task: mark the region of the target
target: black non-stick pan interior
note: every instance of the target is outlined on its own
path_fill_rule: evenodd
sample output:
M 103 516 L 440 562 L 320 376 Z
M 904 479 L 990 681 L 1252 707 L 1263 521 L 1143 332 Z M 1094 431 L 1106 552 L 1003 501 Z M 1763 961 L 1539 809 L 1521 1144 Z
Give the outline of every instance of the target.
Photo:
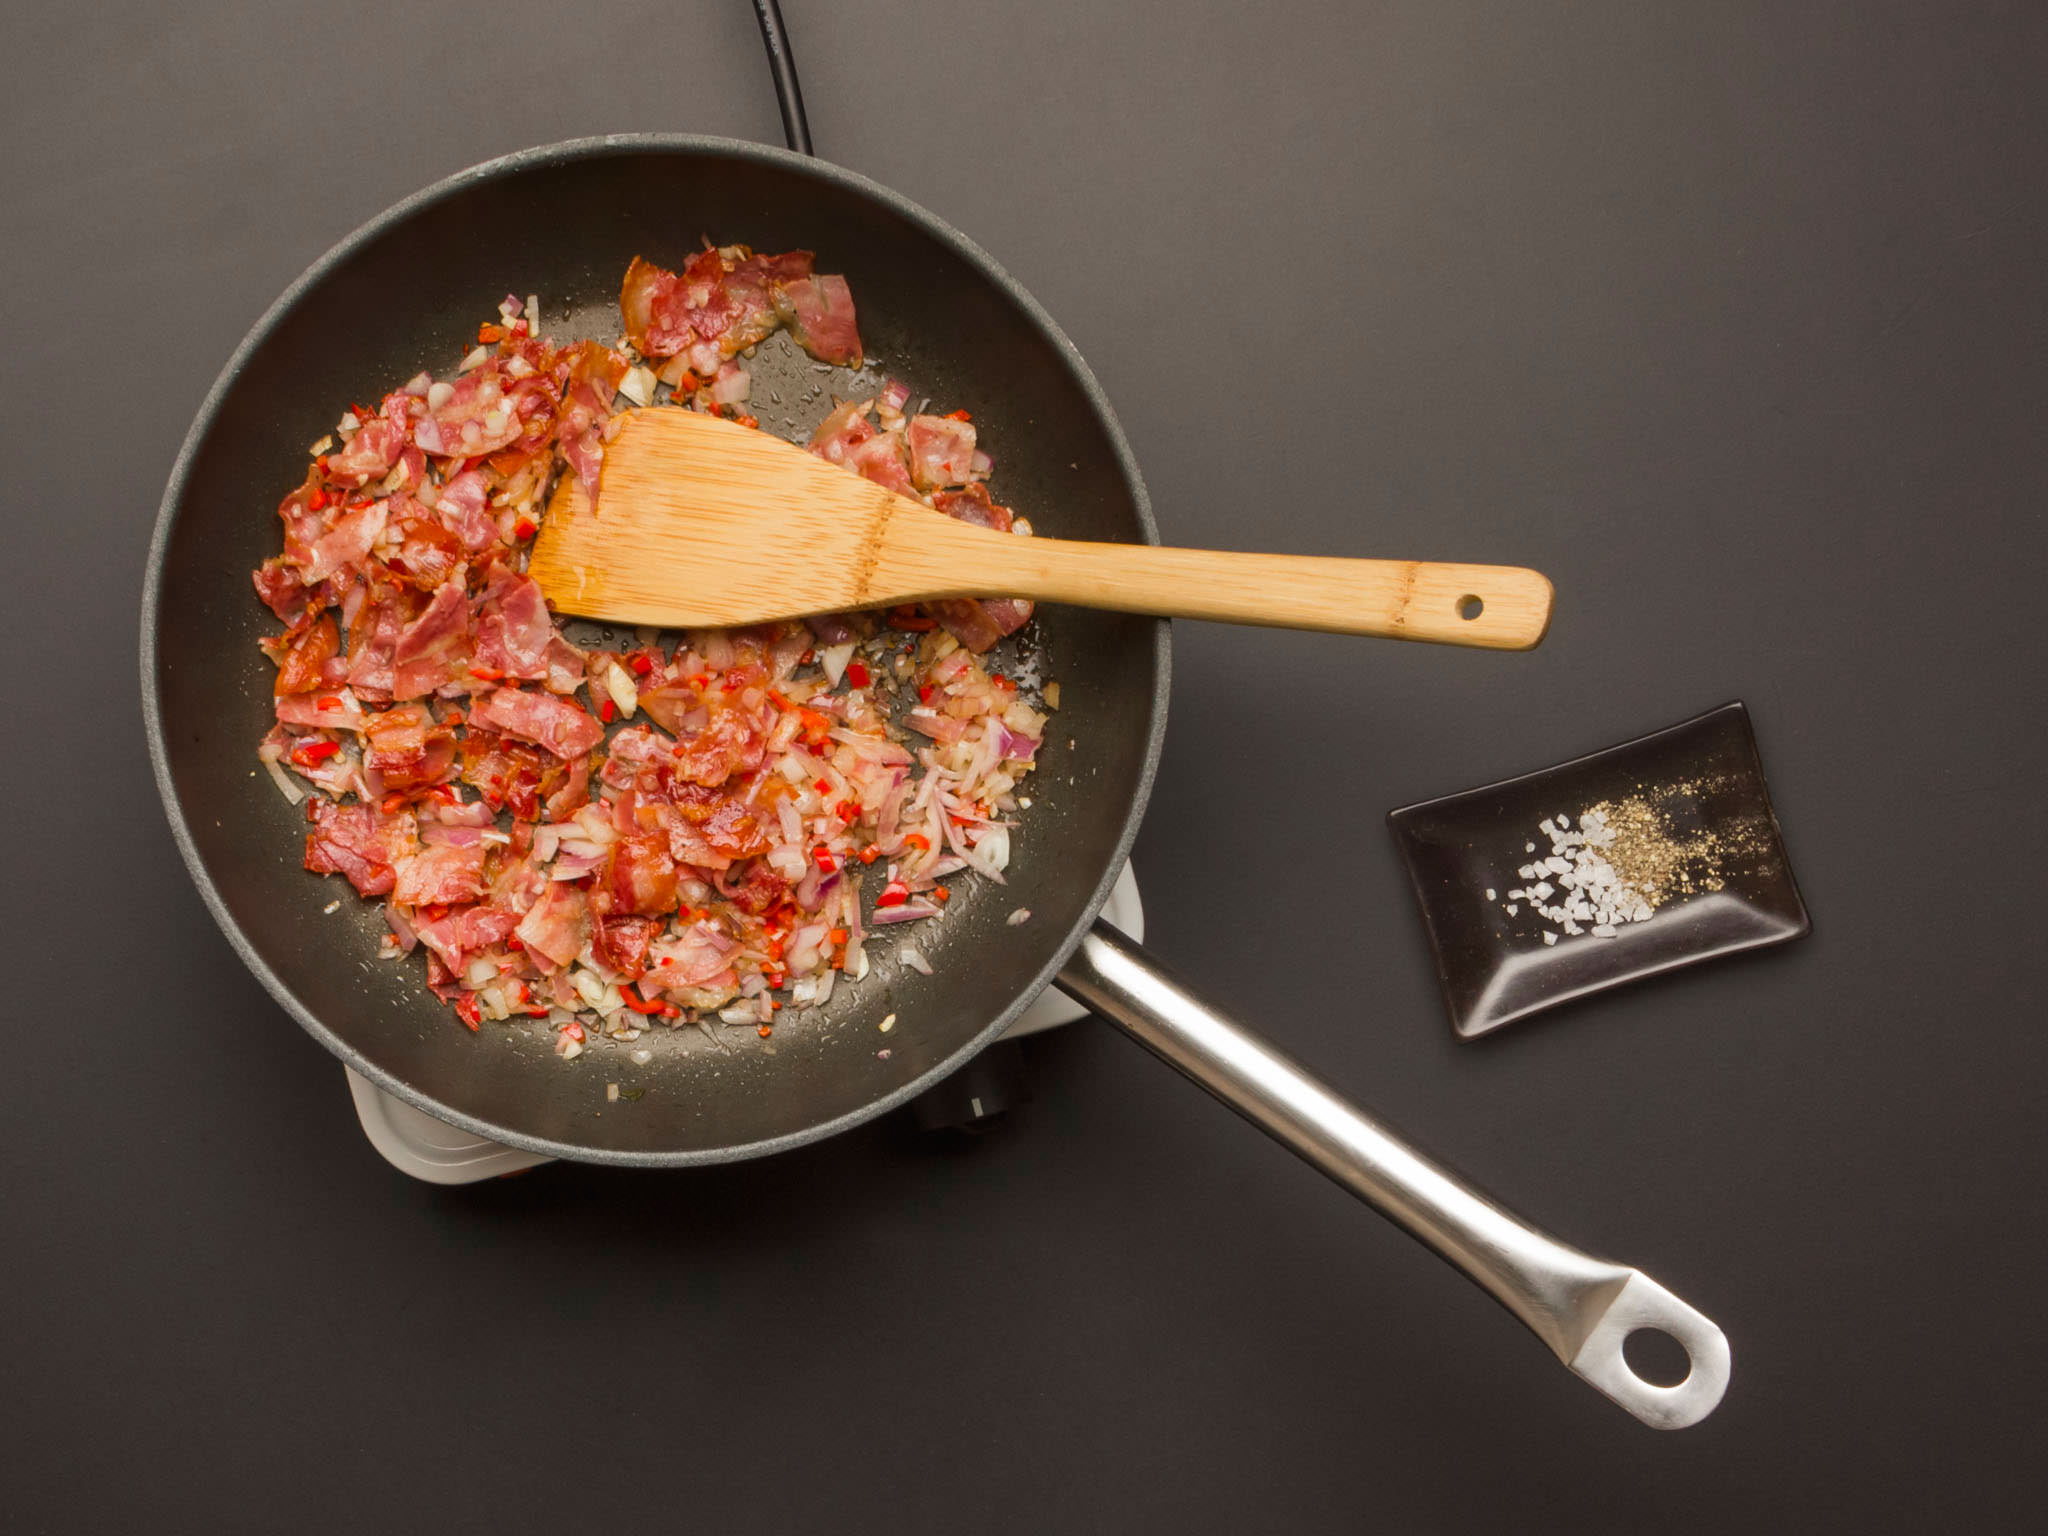
M 746 1029 L 656 1031 L 631 1047 L 654 1053 L 644 1066 L 610 1043 L 563 1063 L 540 1022 L 468 1031 L 424 989 L 422 961 L 376 959 L 383 919 L 343 884 L 301 869 L 303 821 L 260 770 L 253 751 L 269 723 L 271 670 L 255 640 L 276 626 L 253 596 L 248 572 L 279 545 L 274 506 L 302 473 L 307 452 L 351 399 L 369 400 L 421 370 L 449 371 L 506 292 L 540 295 L 545 331 L 614 334 L 619 276 L 633 254 L 676 265 L 702 241 L 817 250 L 821 269 L 848 274 L 873 365 L 946 405 L 969 408 L 996 463 L 995 491 L 1047 535 L 1125 541 L 1156 538 L 1129 452 L 1085 365 L 1032 302 L 967 242 L 872 183 L 780 151 L 715 140 L 638 137 L 550 147 L 468 172 L 377 219 L 318 264 L 253 332 L 202 412 L 167 493 L 144 611 L 144 687 L 158 769 L 181 843 L 209 905 L 255 972 L 316 1037 L 385 1087 L 473 1131 L 533 1149 L 603 1161 L 685 1163 L 751 1155 L 830 1133 L 902 1100 L 993 1037 L 1042 987 L 1105 896 L 1141 815 L 1164 719 L 1167 628 L 1160 622 L 1073 609 L 1044 609 L 1026 639 L 1063 689 L 1003 888 L 968 881 L 942 921 L 919 926 L 918 944 L 937 972 L 929 979 L 892 963 L 903 931 L 874 941 L 875 972 L 820 1011 L 782 1015 L 771 1040 Z M 764 427 L 795 431 L 824 412 L 834 379 L 787 357 L 763 361 L 756 387 L 785 392 L 781 407 L 756 399 Z

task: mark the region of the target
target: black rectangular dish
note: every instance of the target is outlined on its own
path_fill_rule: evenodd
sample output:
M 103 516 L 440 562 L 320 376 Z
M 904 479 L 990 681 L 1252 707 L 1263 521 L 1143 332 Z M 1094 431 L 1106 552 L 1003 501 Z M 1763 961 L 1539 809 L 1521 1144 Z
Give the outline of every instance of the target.
M 1669 728 L 1536 772 L 1395 810 L 1387 818 L 1417 898 L 1452 1026 L 1461 1037 L 1472 1038 L 1566 1002 L 1674 968 L 1802 937 L 1812 929 L 1784 850 L 1746 709 L 1738 700 Z

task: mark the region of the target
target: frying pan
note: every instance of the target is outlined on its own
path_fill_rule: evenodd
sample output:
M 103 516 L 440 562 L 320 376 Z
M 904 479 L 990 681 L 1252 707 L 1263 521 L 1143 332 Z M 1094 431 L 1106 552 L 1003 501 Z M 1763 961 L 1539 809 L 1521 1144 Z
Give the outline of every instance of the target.
M 767 249 L 811 248 L 852 283 L 869 352 L 921 394 L 971 409 L 996 454 L 1002 497 L 1062 538 L 1158 541 L 1139 471 L 1097 381 L 1049 316 L 976 245 L 931 214 L 858 174 L 779 149 L 713 138 L 639 134 L 553 144 L 486 163 L 415 194 L 350 234 L 296 281 L 247 335 L 206 397 L 173 469 L 154 532 L 142 609 L 142 690 L 152 762 L 177 843 L 205 902 L 238 954 L 284 1009 L 331 1052 L 387 1092 L 476 1135 L 550 1156 L 609 1164 L 685 1166 L 755 1157 L 812 1142 L 880 1115 L 953 1072 L 1004 1030 L 1046 986 L 1057 984 L 1436 1250 L 1506 1305 L 1576 1372 L 1649 1424 L 1679 1428 L 1712 1411 L 1728 1379 L 1728 1346 L 1715 1324 L 1634 1269 L 1591 1258 L 1535 1231 L 1403 1143 L 1256 1036 L 1202 1003 L 1097 915 L 1130 849 L 1161 753 L 1171 636 L 1166 622 L 1081 609 L 1047 608 L 1027 635 L 1045 675 L 1064 684 L 1003 888 L 977 882 L 919 937 L 932 977 L 888 965 L 762 1040 L 735 1047 L 689 1029 L 645 1037 L 654 1059 L 630 1073 L 641 1097 L 603 1110 L 606 1072 L 557 1060 L 545 1031 L 460 1029 L 425 988 L 416 964 L 376 961 L 379 914 L 302 870 L 303 823 L 254 762 L 271 714 L 270 668 L 254 642 L 270 625 L 247 574 L 277 543 L 270 511 L 344 401 L 452 362 L 507 288 L 540 294 L 547 333 L 615 336 L 618 278 L 635 253 L 676 265 L 705 235 Z M 1691 1356 L 1691 1375 L 1674 1387 L 1645 1382 L 1624 1360 L 1622 1339 L 1643 1325 L 1671 1334 Z M 804 360 L 762 352 L 755 383 L 794 402 L 820 382 Z

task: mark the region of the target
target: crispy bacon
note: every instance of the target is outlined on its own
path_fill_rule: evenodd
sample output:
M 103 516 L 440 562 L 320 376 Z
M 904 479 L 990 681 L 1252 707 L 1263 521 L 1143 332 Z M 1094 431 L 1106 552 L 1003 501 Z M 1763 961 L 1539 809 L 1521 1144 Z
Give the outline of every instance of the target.
M 977 438 L 976 430 L 971 422 L 941 416 L 917 415 L 907 424 L 905 436 L 910 458 L 911 477 L 920 490 L 930 491 L 966 483 L 970 476 Z
M 776 290 L 778 312 L 800 346 L 821 362 L 858 368 L 863 356 L 852 295 L 844 277 L 836 275 L 807 276 L 781 284 Z
M 846 467 L 898 494 L 910 495 L 914 492 L 913 476 L 906 464 L 903 437 L 894 431 L 873 437 L 847 453 L 843 461 Z
M 327 456 L 324 467 L 327 479 L 357 489 L 373 478 L 381 478 L 393 468 L 407 444 L 406 423 L 379 416 L 362 425 L 342 449 Z
M 495 905 L 464 906 L 428 923 L 413 925 L 417 936 L 452 973 L 460 974 L 474 954 L 510 937 L 520 922 L 520 913 Z
M 544 682 L 549 674 L 549 646 L 556 632 L 539 585 L 532 580 L 498 567 L 493 572 L 477 619 L 477 664 L 497 670 L 509 677 Z
M 457 756 L 454 730 L 436 721 L 425 704 L 400 704 L 370 716 L 365 727 L 366 748 L 364 766 L 384 792 L 404 791 L 441 783 L 449 777 Z
M 313 826 L 306 839 L 305 866 L 314 873 L 342 873 L 362 896 L 382 895 L 392 890 L 396 879 L 395 863 L 409 854 L 414 843 L 414 820 L 409 813 L 381 819 L 373 808 L 364 804 L 340 805 L 317 795 L 306 800 L 307 815 Z
M 591 937 L 592 951 L 598 961 L 629 980 L 639 978 L 647 967 L 649 946 L 662 924 L 650 918 L 622 916 L 600 919 L 593 924 Z
M 489 454 L 518 440 L 526 429 L 526 396 L 514 397 L 497 359 L 490 359 L 455 381 L 437 406 L 431 393 L 427 415 L 414 426 L 414 441 L 428 453 L 447 458 L 464 458 Z
M 710 788 L 723 784 L 742 768 L 757 767 L 766 749 L 761 733 L 751 720 L 739 709 L 719 703 L 704 728 L 686 737 L 679 736 L 671 755 L 677 776 Z
M 287 565 L 285 555 L 268 557 L 253 574 L 255 587 L 261 599 L 279 619 L 289 625 L 298 623 L 305 613 L 308 601 L 308 589 L 295 570 Z
M 622 836 L 612 844 L 606 865 L 593 898 L 593 907 L 601 914 L 660 916 L 677 909 L 677 872 L 664 837 L 637 835 Z
M 338 628 L 332 614 L 321 617 L 290 642 L 280 662 L 274 685 L 274 694 L 280 696 L 303 693 L 323 686 L 326 682 L 324 664 L 339 653 Z
M 603 738 L 603 725 L 578 706 L 548 693 L 537 693 L 506 686 L 492 691 L 473 703 L 470 718 L 473 723 L 546 748 L 562 759 L 572 758 L 588 752 Z
M 480 842 L 466 845 L 443 843 L 426 846 L 397 862 L 392 899 L 403 906 L 452 906 L 473 901 L 483 893 L 487 846 Z
M 876 427 L 867 417 L 865 404 L 860 401 L 847 401 L 836 406 L 814 431 L 808 445 L 812 452 L 834 463 L 844 463 L 850 451 L 876 435 Z
M 453 578 L 463 561 L 465 547 L 461 538 L 411 497 L 400 495 L 390 499 L 390 522 L 398 531 L 402 542 L 397 552 L 391 556 L 386 566 L 400 579 L 422 591 L 430 591 Z
M 467 594 L 463 583 L 452 579 L 436 589 L 425 610 L 398 633 L 393 656 L 395 679 L 392 691 L 395 699 L 408 700 L 429 694 L 460 676 L 472 652 Z
M 481 471 L 472 469 L 450 479 L 440 490 L 435 509 L 436 515 L 458 538 L 465 549 L 474 552 L 485 550 L 501 541 L 498 522 L 486 511 L 490 485 Z
M 734 904 L 749 915 L 759 916 L 787 898 L 791 883 L 764 861 L 757 860 L 749 865 L 740 880 L 729 887 Z
M 710 1010 L 786 970 L 827 991 L 846 928 L 860 929 L 852 859 L 883 854 L 916 896 L 936 890 L 942 862 L 988 846 L 960 841 L 961 814 L 1000 828 L 1008 789 L 1035 758 L 1041 717 L 963 652 L 919 651 L 914 728 L 940 744 L 923 761 L 948 787 L 941 798 L 911 781 L 912 753 L 884 736 L 891 685 L 871 656 L 827 658 L 834 688 L 812 682 L 813 644 L 838 646 L 876 632 L 877 613 L 691 635 L 678 646 L 583 652 L 568 641 L 523 566 L 545 493 L 566 472 L 594 485 L 629 357 L 596 341 L 557 348 L 534 333 L 512 300 L 467 372 L 393 391 L 278 504 L 283 549 L 253 574 L 258 595 L 285 627 L 260 643 L 276 666 L 273 726 L 259 753 L 292 798 L 310 783 L 305 864 L 388 900 L 403 948 L 426 947 L 428 984 L 470 1023 L 552 1005 L 592 1021 L 587 966 L 679 1007 Z M 680 396 L 728 410 L 749 397 L 749 372 L 734 358 L 784 326 L 819 360 L 858 364 L 863 350 L 846 280 L 814 272 L 811 254 L 705 248 L 672 272 L 636 258 L 620 295 L 629 338 Z M 892 383 L 880 400 L 840 404 L 812 438 L 813 452 L 900 494 L 925 493 L 947 515 L 999 530 L 1013 521 L 978 482 L 989 470 L 964 419 L 901 415 L 909 389 Z M 1029 604 L 961 599 L 928 610 L 976 650 L 1025 621 Z M 643 717 L 613 735 L 575 697 L 586 684 L 609 722 L 618 703 Z M 643 1023 L 598 1005 L 608 1032 L 629 1037 Z
M 346 568 L 360 564 L 368 554 L 372 545 L 384 529 L 387 518 L 387 503 L 379 500 L 354 509 L 335 519 L 332 529 L 314 541 L 301 578 L 306 585 L 313 585 Z
M 718 362 L 766 339 L 782 324 L 806 323 L 838 356 L 814 350 L 821 360 L 859 362 L 860 352 L 850 294 L 841 278 L 813 279 L 811 252 L 797 251 L 779 255 L 751 254 L 729 260 L 714 249 L 694 253 L 677 273 L 635 256 L 622 282 L 620 305 L 628 341 L 650 359 L 688 356 L 691 367 L 702 373 L 715 372 Z
M 365 601 L 350 624 L 347 684 L 365 696 L 389 701 L 397 679 L 393 659 L 400 633 L 409 621 L 407 605 L 392 592 L 373 602 Z
M 588 935 L 590 915 L 586 893 L 568 881 L 549 881 L 544 892 L 522 918 L 515 930 L 528 955 L 550 969 L 570 964 L 581 950 Z

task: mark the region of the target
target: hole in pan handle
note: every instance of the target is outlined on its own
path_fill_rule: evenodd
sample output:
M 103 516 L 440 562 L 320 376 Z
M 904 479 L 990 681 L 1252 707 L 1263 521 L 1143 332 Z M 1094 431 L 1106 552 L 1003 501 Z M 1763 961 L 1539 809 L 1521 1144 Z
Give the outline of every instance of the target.
M 1329 1089 L 1263 1039 L 1202 1002 L 1116 929 L 1098 919 L 1055 983 L 1440 1254 L 1499 1300 L 1580 1376 L 1648 1425 L 1670 1429 L 1697 1423 L 1715 1408 L 1726 1389 L 1731 1364 L 1728 1343 L 1716 1324 L 1639 1271 L 1585 1255 L 1530 1226 L 1420 1153 Z M 1623 1341 L 1645 1326 L 1670 1334 L 1690 1357 L 1690 1372 L 1677 1386 L 1659 1386 L 1638 1376 L 1623 1356 Z

